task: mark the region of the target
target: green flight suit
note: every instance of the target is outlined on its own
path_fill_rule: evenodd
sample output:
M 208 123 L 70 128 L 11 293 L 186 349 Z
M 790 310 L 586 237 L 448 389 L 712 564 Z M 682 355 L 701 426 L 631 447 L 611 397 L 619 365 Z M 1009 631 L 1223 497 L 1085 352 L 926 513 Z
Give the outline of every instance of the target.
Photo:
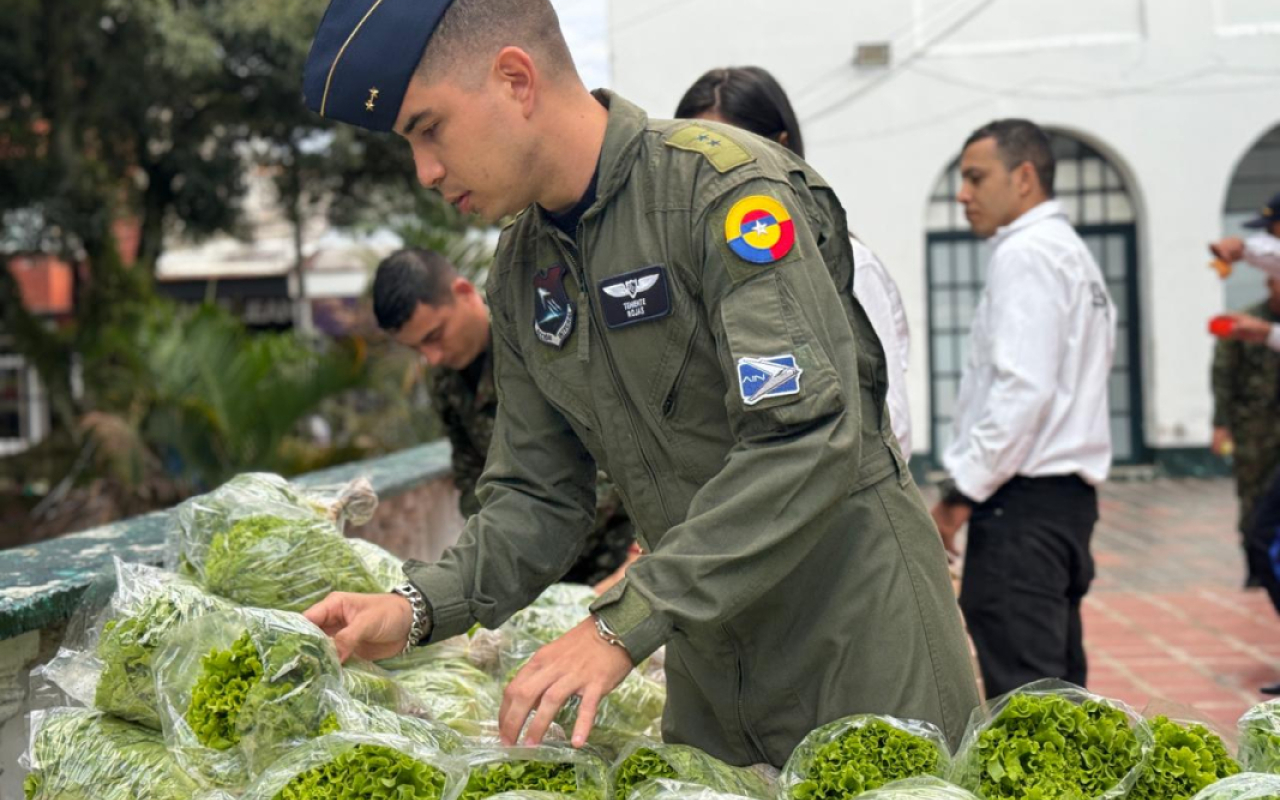
M 1212 370 L 1212 381 L 1214 396 L 1214 426 L 1228 428 L 1234 441 L 1233 468 L 1239 500 L 1239 529 L 1243 535 L 1248 536 L 1253 509 L 1280 466 L 1280 355 L 1263 344 L 1254 344 L 1233 340 L 1222 340 L 1216 345 Z M 1244 310 L 1249 314 L 1272 323 L 1280 323 L 1280 316 L 1274 313 L 1266 301 Z
M 462 371 L 438 367 L 429 372 L 429 386 L 433 406 L 439 415 L 451 445 L 451 460 L 454 482 L 459 492 L 459 510 L 464 519 L 478 512 L 480 505 L 475 490 L 485 465 L 498 409 L 497 393 L 494 384 L 492 351 L 487 347 L 478 358 L 478 374 L 473 385 Z M 634 530 L 618 492 L 601 472 L 597 481 L 596 520 L 583 545 L 582 553 L 564 577 L 565 581 L 593 585 L 612 575 L 625 561 L 635 537 Z
M 871 712 L 932 721 L 956 744 L 978 695 L 940 540 L 894 441 L 886 409 L 884 356 L 869 322 L 851 293 L 853 262 L 844 213 L 832 191 L 809 166 L 782 149 L 724 125 L 653 121 L 623 99 L 601 91 L 610 116 L 598 172 L 598 197 L 581 219 L 575 242 L 554 228 L 542 208 L 529 208 L 504 232 L 489 283 L 500 408 L 489 463 L 478 491 L 483 507 L 440 562 L 405 567 L 432 607 L 434 641 L 462 632 L 477 621 L 492 628 L 529 602 L 566 569 L 593 515 L 596 463 L 615 480 L 647 553 L 594 607 L 639 661 L 665 643 L 668 699 L 662 730 L 667 741 L 693 744 L 733 764 L 782 763 L 812 728 L 843 715 Z M 728 218 L 749 223 L 739 210 L 762 202 L 782 204 L 795 242 L 773 263 L 753 263 L 730 248 Z M 627 325 L 604 310 L 623 275 L 652 276 L 656 266 L 664 281 L 648 290 L 657 312 Z M 544 312 L 567 301 L 575 311 L 572 330 L 558 348 Z M 801 370 L 795 382 L 754 384 L 761 374 L 792 375 Z M 563 275 L 564 296 L 554 297 L 555 276 Z

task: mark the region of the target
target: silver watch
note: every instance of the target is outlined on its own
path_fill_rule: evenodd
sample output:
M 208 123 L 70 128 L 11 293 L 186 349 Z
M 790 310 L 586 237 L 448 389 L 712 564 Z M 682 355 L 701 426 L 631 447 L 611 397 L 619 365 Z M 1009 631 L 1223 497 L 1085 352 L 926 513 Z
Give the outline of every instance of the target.
M 620 648 L 629 653 L 622 637 L 617 634 L 599 614 L 593 615 L 598 634 L 603 640 L 609 644 Z
M 428 637 L 431 627 L 430 612 L 424 596 L 412 583 L 406 583 L 393 588 L 392 592 L 406 598 L 410 603 L 413 614 L 412 624 L 404 651 L 405 652 L 420 644 Z

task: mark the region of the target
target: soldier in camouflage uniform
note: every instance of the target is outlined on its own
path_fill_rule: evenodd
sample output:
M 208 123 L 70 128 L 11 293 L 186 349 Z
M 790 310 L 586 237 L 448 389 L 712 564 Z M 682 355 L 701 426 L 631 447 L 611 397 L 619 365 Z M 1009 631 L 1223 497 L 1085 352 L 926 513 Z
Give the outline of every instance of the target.
M 498 398 L 494 383 L 488 312 L 475 287 L 441 255 L 423 250 L 405 250 L 388 257 L 378 269 L 374 287 L 375 313 L 383 330 L 398 331 L 415 312 L 439 317 L 440 333 L 416 347 L 432 366 L 429 376 L 431 396 L 451 444 L 454 482 L 460 493 L 459 510 L 466 519 L 481 509 L 474 490 L 485 466 L 498 409 Z M 594 585 L 621 567 L 635 538 L 633 526 L 617 491 L 602 472 L 598 474 L 596 522 L 580 557 L 564 577 L 566 581 Z
M 1280 354 L 1264 345 L 1224 339 L 1217 344 L 1212 373 L 1215 406 L 1214 413 L 1214 451 L 1220 454 L 1234 453 L 1233 471 L 1236 479 L 1240 510 L 1239 525 L 1246 554 L 1249 548 L 1249 532 L 1257 503 L 1280 466 Z M 1268 280 L 1269 299 L 1246 310 L 1248 314 L 1271 323 L 1280 323 L 1280 279 L 1272 278 Z M 1255 566 L 1250 565 L 1247 582 L 1251 586 L 1261 585 Z

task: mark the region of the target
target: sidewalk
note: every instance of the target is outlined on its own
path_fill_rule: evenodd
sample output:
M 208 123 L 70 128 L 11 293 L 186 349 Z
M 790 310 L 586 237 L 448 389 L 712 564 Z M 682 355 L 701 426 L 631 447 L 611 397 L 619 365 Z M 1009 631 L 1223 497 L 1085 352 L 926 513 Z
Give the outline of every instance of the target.
M 1244 567 L 1235 529 L 1236 507 L 1233 484 L 1227 480 L 1164 480 L 1107 484 L 1101 494 L 1101 521 L 1093 545 L 1099 575 L 1085 603 L 1085 639 L 1090 664 L 1089 689 L 1142 708 L 1153 697 L 1192 705 L 1215 721 L 1232 725 L 1248 707 L 1266 698 L 1256 690 L 1260 685 L 1280 681 L 1280 619 L 1262 590 L 1243 591 Z

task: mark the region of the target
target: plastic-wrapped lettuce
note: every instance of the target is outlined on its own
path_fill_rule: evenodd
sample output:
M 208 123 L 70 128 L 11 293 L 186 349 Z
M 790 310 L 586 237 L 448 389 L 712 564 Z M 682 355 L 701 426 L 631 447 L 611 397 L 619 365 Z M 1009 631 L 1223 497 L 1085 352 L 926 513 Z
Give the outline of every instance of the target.
M 1280 775 L 1248 772 L 1226 778 L 1211 785 L 1194 796 L 1193 800 L 1280 800 Z
M 403 737 L 357 733 L 334 733 L 317 739 L 284 756 L 259 776 L 242 796 L 243 800 L 451 800 L 456 794 L 465 772 L 461 763 Z
M 1128 800 L 1187 800 L 1203 789 L 1222 779 L 1240 773 L 1240 767 L 1230 755 L 1221 737 L 1207 726 L 1196 721 L 1171 720 L 1160 714 L 1149 720 L 1153 738 L 1153 746 L 1149 757 L 1143 765 L 1139 778 L 1128 794 Z
M 320 727 L 320 734 L 344 732 L 397 735 L 410 740 L 426 748 L 443 753 L 454 753 L 462 751 L 466 745 L 462 735 L 442 723 L 398 713 L 389 709 L 370 705 L 353 698 L 340 688 L 325 689 L 324 703 L 328 711 Z
M 652 779 L 639 784 L 624 800 L 746 800 L 743 796 L 716 791 L 702 785 L 669 779 Z
M 540 747 L 480 748 L 466 755 L 468 774 L 459 800 L 483 800 L 502 793 L 518 791 L 537 791 L 568 795 L 583 800 L 608 800 L 608 768 L 604 761 L 589 751 L 555 746 Z
M 1134 710 L 1119 702 L 1088 693 L 1084 689 L 1055 679 L 1034 682 L 974 710 L 954 762 L 952 780 L 987 800 L 1020 800 L 1037 797 L 1067 800 L 1108 800 L 1123 798 L 1139 777 L 1143 760 L 1151 750 L 1151 731 Z
M 215 787 L 237 788 L 288 749 L 317 735 L 330 710 L 325 702 L 326 690 L 340 686 L 340 667 L 332 644 L 328 637 L 299 614 L 258 609 L 240 609 L 203 616 L 176 629 L 154 661 L 165 741 L 185 767 Z
M 820 727 L 806 736 L 786 762 L 780 780 L 780 795 L 796 800 L 842 800 L 879 787 L 892 781 L 921 776 L 942 776 L 950 771 L 949 751 L 944 734 L 935 726 L 927 722 L 872 715 L 856 715 L 836 720 Z
M 389 671 L 372 662 L 352 657 L 344 664 L 342 672 L 342 684 L 346 692 L 356 699 L 364 703 L 388 709 L 403 714 L 427 715 L 428 711 L 420 700 L 402 686 Z
M 406 582 L 403 566 L 404 561 L 378 545 L 361 538 L 352 537 L 347 540 L 372 576 L 382 591 L 388 591 Z
M 860 800 L 979 800 L 976 796 L 964 789 L 939 778 L 926 776 L 906 779 L 889 783 L 878 789 L 867 792 L 860 796 Z
M 652 779 L 667 779 L 704 787 L 720 793 L 770 800 L 775 796 L 775 788 L 752 769 L 731 766 L 692 746 L 636 740 L 628 744 L 618 756 L 611 770 L 611 779 L 615 800 L 626 800 L 633 790 Z
M 31 734 L 28 750 L 21 762 L 29 771 L 24 782 L 25 800 L 189 800 L 200 788 L 179 766 L 158 732 L 87 709 L 60 708 L 32 712 L 29 719 Z
M 392 671 L 394 680 L 424 706 L 432 719 L 449 724 L 472 722 L 484 722 L 496 719 L 501 702 L 501 689 L 495 679 L 471 663 L 462 652 L 452 648 L 437 649 L 433 646 L 429 648 L 419 648 L 412 656 L 412 666 Z M 408 663 L 402 659 L 399 664 Z
M 248 606 L 285 610 L 302 611 L 333 591 L 378 592 L 381 586 L 341 531 L 341 521 L 350 505 L 326 507 L 275 475 L 248 474 L 239 476 L 213 492 L 186 501 L 174 511 L 175 523 L 170 532 L 171 558 L 177 557 L 183 569 L 210 591 Z
M 1247 711 L 1239 720 L 1238 727 L 1240 737 L 1239 758 L 1241 765 L 1248 771 L 1259 773 L 1280 773 L 1280 699 L 1258 704 Z

